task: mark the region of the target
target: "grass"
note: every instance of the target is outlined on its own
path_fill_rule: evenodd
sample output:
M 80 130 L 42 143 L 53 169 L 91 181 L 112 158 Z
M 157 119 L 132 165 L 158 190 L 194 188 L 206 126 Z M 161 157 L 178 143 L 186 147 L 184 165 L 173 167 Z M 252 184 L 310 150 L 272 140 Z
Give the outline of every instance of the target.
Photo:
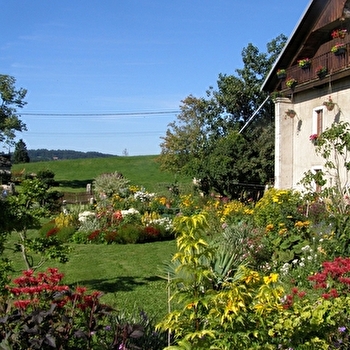
M 69 261 L 64 264 L 49 260 L 40 270 L 45 270 L 49 267 L 56 267 L 65 275 L 63 283 L 73 286 L 84 286 L 91 290 L 98 290 L 104 293 L 102 301 L 120 310 L 131 313 L 136 309 L 142 309 L 151 315 L 164 316 L 167 310 L 167 298 L 166 281 L 160 277 L 163 263 L 170 259 L 176 248 L 175 240 L 134 245 L 95 245 L 71 244 L 72 250 L 69 256 Z M 14 277 L 19 276 L 21 271 L 26 269 L 20 253 L 15 253 L 12 249 L 17 238 L 13 233 L 7 244 L 7 249 L 5 255 L 11 259 L 15 270 Z
M 85 191 L 87 184 L 92 182 L 99 175 L 103 173 L 120 172 L 133 184 L 144 187 L 148 191 L 162 194 L 172 184 L 177 180 L 181 186 L 190 188 L 192 180 L 188 177 L 179 176 L 175 177 L 172 173 L 161 171 L 159 163 L 155 162 L 158 156 L 137 156 L 85 159 L 38 162 L 13 165 L 12 172 L 15 173 L 24 169 L 27 174 L 36 173 L 41 170 L 52 170 L 55 174 L 55 178 L 60 184 L 58 190 L 66 192 L 78 192 Z
M 162 263 L 170 259 L 175 250 L 175 241 L 167 241 L 144 244 L 134 245 L 74 245 L 74 250 L 68 263 L 56 265 L 66 276 L 64 282 L 70 285 L 78 285 L 85 286 L 90 289 L 102 291 L 105 295 L 104 302 L 114 306 L 120 310 L 125 310 L 132 312 L 134 308 L 139 309 L 143 309 L 148 313 L 159 315 L 165 315 L 167 308 L 167 298 L 166 281 L 159 277 Z

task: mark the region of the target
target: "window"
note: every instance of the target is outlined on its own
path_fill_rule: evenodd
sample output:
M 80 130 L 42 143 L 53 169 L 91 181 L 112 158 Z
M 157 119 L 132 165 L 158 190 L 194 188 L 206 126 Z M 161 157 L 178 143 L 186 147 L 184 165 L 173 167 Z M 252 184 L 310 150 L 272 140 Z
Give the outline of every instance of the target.
M 316 134 L 319 135 L 322 133 L 323 129 L 323 114 L 324 109 L 322 108 L 318 108 L 313 110 L 313 121 L 312 130 L 312 134 Z

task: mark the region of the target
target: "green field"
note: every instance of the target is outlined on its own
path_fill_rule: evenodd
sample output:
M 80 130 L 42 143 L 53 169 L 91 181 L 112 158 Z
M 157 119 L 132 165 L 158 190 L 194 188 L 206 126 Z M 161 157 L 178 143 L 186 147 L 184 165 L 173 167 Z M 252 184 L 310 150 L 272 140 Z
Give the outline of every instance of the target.
M 87 184 L 92 182 L 94 178 L 103 173 L 119 172 L 133 184 L 144 187 L 146 190 L 163 194 L 167 187 L 177 181 L 182 187 L 190 188 L 191 184 L 191 179 L 187 177 L 176 176 L 169 172 L 161 171 L 159 165 L 156 161 L 157 156 L 151 156 L 114 157 L 106 158 L 81 159 L 73 160 L 64 160 L 40 162 L 13 165 L 12 172 L 15 173 L 23 170 L 28 174 L 37 172 L 41 170 L 52 170 L 55 174 L 55 178 L 60 184 L 59 190 L 66 192 L 80 192 L 85 190 Z
M 73 251 L 67 264 L 61 264 L 52 261 L 47 263 L 42 269 L 49 267 L 58 267 L 65 275 L 64 282 L 71 285 L 81 285 L 104 293 L 103 300 L 121 310 L 131 311 L 135 308 L 143 308 L 146 312 L 160 316 L 165 314 L 167 310 L 167 297 L 166 282 L 158 277 L 162 263 L 170 259 L 176 248 L 175 241 L 159 242 L 135 245 L 86 245 L 72 244 Z M 87 183 L 91 183 L 99 174 L 117 171 L 123 174 L 133 184 L 143 186 L 148 190 L 159 193 L 176 180 L 172 174 L 159 171 L 159 164 L 155 162 L 156 156 L 139 156 L 137 157 L 118 157 L 95 159 L 69 160 L 31 163 L 14 165 L 11 171 L 15 172 L 25 169 L 25 173 L 35 173 L 40 170 L 49 169 L 55 173 L 55 178 L 60 184 L 59 189 L 63 191 L 84 191 Z M 24 270 L 24 264 L 19 253 L 14 253 L 8 249 L 7 253 L 13 260 L 18 276 L 20 270 Z M 179 184 L 183 186 L 192 186 L 189 178 L 178 178 Z M 13 247 L 13 242 L 16 238 L 14 234 L 7 246 Z

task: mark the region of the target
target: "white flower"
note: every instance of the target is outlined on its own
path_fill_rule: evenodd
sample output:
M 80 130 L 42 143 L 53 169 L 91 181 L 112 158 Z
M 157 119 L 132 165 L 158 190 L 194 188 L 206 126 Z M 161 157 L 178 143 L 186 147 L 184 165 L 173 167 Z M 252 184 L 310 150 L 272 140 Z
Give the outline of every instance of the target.
M 138 214 L 139 214 L 139 211 L 133 208 L 129 208 L 128 210 L 121 210 L 121 213 L 123 217 L 127 215 Z
M 78 218 L 78 219 L 80 222 L 84 222 L 90 217 L 94 217 L 95 215 L 95 213 L 91 211 L 85 211 L 81 213 L 79 213 Z
M 142 202 L 151 201 L 156 195 L 155 193 L 151 193 L 140 191 L 138 191 L 134 193 L 134 199 Z

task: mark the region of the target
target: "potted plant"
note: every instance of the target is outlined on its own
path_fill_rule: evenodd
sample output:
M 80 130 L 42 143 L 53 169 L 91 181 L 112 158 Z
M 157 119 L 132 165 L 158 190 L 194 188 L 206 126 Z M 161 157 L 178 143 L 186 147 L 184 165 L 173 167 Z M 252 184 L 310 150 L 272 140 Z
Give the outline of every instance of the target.
M 312 143 L 316 144 L 317 143 L 318 135 L 319 134 L 311 134 L 309 138 Z
M 328 71 L 327 67 L 323 66 L 318 66 L 316 69 L 316 74 L 319 78 L 323 78 L 328 72 Z
M 286 111 L 286 115 L 290 117 L 290 118 L 294 118 L 296 114 L 296 113 L 293 109 L 289 109 Z
M 346 34 L 347 34 L 347 30 L 345 29 L 335 29 L 337 30 L 333 30 L 331 34 L 332 38 L 335 39 L 337 38 L 344 39 Z
M 305 69 L 309 68 L 311 64 L 311 60 L 309 58 L 306 58 L 298 60 L 298 64 L 300 68 Z
M 297 80 L 293 78 L 289 78 L 288 80 L 287 78 L 286 85 L 286 86 L 293 89 L 297 84 Z
M 284 69 L 278 69 L 277 72 L 277 77 L 280 79 L 285 79 L 286 77 L 286 70 Z
M 332 111 L 334 109 L 335 105 L 335 104 L 332 100 L 331 96 L 329 96 L 328 100 L 323 102 L 323 105 L 326 106 L 326 107 L 328 111 Z
M 331 48 L 331 52 L 335 54 L 336 56 L 344 54 L 346 50 L 346 44 L 340 43 L 339 43 L 335 45 Z

